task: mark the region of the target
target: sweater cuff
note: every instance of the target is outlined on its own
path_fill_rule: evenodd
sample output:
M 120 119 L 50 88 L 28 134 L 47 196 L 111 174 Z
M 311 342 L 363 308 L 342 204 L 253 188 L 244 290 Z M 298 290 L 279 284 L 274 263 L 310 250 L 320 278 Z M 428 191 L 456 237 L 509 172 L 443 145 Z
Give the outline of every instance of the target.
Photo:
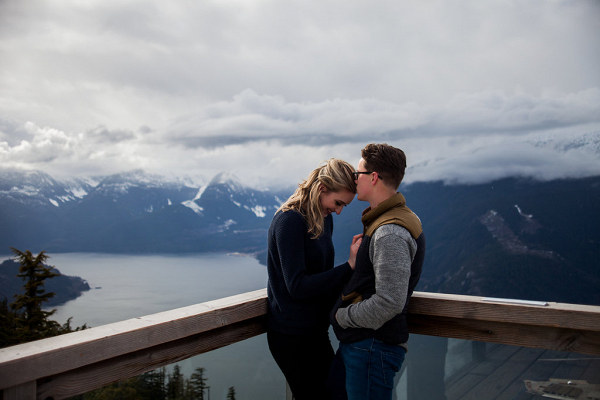
M 336 318 L 337 322 L 342 329 L 352 328 L 353 327 L 358 327 L 354 324 L 353 324 L 350 318 L 348 310 L 348 307 L 344 308 L 339 308 L 336 313 Z

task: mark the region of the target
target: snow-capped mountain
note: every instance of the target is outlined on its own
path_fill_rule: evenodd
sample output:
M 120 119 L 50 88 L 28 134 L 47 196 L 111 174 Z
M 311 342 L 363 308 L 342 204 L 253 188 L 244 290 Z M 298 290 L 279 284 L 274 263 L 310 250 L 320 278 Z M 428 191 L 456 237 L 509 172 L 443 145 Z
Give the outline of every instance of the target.
M 59 181 L 45 173 L 37 171 L 0 170 L 0 221 L 5 229 L 0 234 L 0 243 L 7 251 L 9 246 L 20 248 L 42 246 L 45 250 L 72 251 L 120 251 L 127 252 L 150 251 L 157 252 L 231 249 L 240 246 L 253 252 L 257 250 L 241 244 L 249 238 L 254 243 L 259 235 L 265 236 L 270 219 L 279 205 L 278 194 L 247 188 L 233 176 L 226 173 L 218 174 L 206 186 L 196 187 L 183 180 L 173 180 L 139 170 L 100 178 Z M 209 245 L 217 239 L 210 237 L 213 233 L 234 235 L 234 241 L 226 240 Z
M 97 214 L 109 214 L 122 220 L 158 211 L 173 204 L 178 204 L 191 198 L 197 189 L 179 181 L 171 181 L 160 175 L 150 174 L 140 170 L 113 175 L 101 179 L 95 187 L 85 196 L 81 200 L 73 212 L 81 215 L 86 214 L 90 215 Z
M 207 217 L 214 217 L 219 220 L 224 219 L 235 221 L 238 218 L 245 219 L 251 212 L 257 218 L 265 218 L 267 215 L 272 216 L 280 205 L 280 203 L 270 191 L 260 191 L 246 187 L 241 183 L 237 177 L 228 173 L 222 173 L 215 176 L 207 186 L 201 189 L 193 202 L 202 210 L 209 209 L 217 212 L 211 215 L 203 214 Z
M 84 197 L 93 187 L 93 183 L 89 180 L 72 179 L 66 182 L 61 182 L 54 179 L 49 175 L 40 171 L 24 171 L 12 169 L 0 170 L 0 198 L 4 201 L 13 201 L 25 204 L 35 204 L 41 206 L 45 205 L 58 207 L 64 203 L 75 201 Z

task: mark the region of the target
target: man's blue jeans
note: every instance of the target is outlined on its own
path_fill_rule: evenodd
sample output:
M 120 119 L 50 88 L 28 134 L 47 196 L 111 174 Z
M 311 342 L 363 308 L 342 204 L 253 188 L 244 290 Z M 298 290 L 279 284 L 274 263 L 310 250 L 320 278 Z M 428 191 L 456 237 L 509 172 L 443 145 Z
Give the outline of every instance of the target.
M 397 345 L 390 345 L 375 339 L 369 339 L 358 342 L 352 343 L 340 342 L 334 363 L 332 373 L 336 375 L 335 379 L 339 381 L 345 373 L 345 386 L 348 400 L 365 400 L 369 399 L 380 400 L 392 399 L 395 375 L 400 369 L 405 357 L 405 349 Z

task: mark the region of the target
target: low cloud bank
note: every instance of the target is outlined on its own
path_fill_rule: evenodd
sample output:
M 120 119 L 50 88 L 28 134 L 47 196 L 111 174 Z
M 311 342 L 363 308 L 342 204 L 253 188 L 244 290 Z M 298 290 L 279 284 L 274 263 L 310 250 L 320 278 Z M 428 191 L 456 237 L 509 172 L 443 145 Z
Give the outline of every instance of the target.
M 469 149 L 456 153 L 452 148 L 445 149 L 450 155 L 425 161 L 411 167 L 407 173 L 406 182 L 427 181 L 443 181 L 448 184 L 466 184 L 483 183 L 509 177 L 519 177 L 545 181 L 549 180 L 569 178 L 579 178 L 600 175 L 600 131 L 578 135 L 566 134 L 544 135 L 532 135 L 527 138 L 508 138 L 498 143 L 491 142 L 488 146 Z
M 62 176 L 75 173 L 101 175 L 141 168 L 159 174 L 179 176 L 195 176 L 204 181 L 220 171 L 232 171 L 247 184 L 254 186 L 294 185 L 321 161 L 333 157 L 345 159 L 355 164 L 360 157 L 360 149 L 368 142 L 386 142 L 401 148 L 407 153 L 410 167 L 406 182 L 440 180 L 450 183 L 477 183 L 510 176 L 519 176 L 545 180 L 558 178 L 600 175 L 600 89 L 593 88 L 575 93 L 532 96 L 491 92 L 458 95 L 443 107 L 421 106 L 415 103 L 398 104 L 372 99 L 335 99 L 318 103 L 287 102 L 283 97 L 262 95 L 247 89 L 228 101 L 215 103 L 162 128 L 140 127 L 137 131 L 99 126 L 83 132 L 68 132 L 55 128 L 38 126 L 34 123 L 0 119 L 0 162 L 3 166 L 45 170 Z
M 574 93 L 547 93 L 537 97 L 523 94 L 507 94 L 502 91 L 491 91 L 469 94 L 459 94 L 442 107 L 422 106 L 415 103 L 394 103 L 371 99 L 348 100 L 344 99 L 335 99 L 318 103 L 305 103 L 287 102 L 283 97 L 260 95 L 251 90 L 245 90 L 227 102 L 220 102 L 204 108 L 194 115 L 180 118 L 165 130 L 163 136 L 165 141 L 191 148 L 226 145 L 269 139 L 275 139 L 284 144 L 304 144 L 317 147 L 325 144 L 345 142 L 363 142 L 366 135 L 384 140 L 418 137 L 422 138 L 450 136 L 460 137 L 496 133 L 507 135 L 520 135 L 562 127 L 574 127 L 592 123 L 600 123 L 600 88 L 593 88 Z

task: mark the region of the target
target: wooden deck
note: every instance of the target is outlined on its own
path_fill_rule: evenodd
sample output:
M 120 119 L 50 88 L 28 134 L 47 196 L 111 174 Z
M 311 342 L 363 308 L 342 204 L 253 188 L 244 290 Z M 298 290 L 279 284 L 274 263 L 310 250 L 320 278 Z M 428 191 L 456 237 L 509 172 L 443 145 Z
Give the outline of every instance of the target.
M 585 380 L 589 383 L 600 383 L 600 357 L 596 356 L 497 344 L 486 343 L 486 352 L 481 358 L 470 363 L 446 379 L 446 394 L 447 400 L 540 400 L 545 397 L 530 394 L 526 392 L 524 380 L 545 381 L 551 378 L 578 380 Z

